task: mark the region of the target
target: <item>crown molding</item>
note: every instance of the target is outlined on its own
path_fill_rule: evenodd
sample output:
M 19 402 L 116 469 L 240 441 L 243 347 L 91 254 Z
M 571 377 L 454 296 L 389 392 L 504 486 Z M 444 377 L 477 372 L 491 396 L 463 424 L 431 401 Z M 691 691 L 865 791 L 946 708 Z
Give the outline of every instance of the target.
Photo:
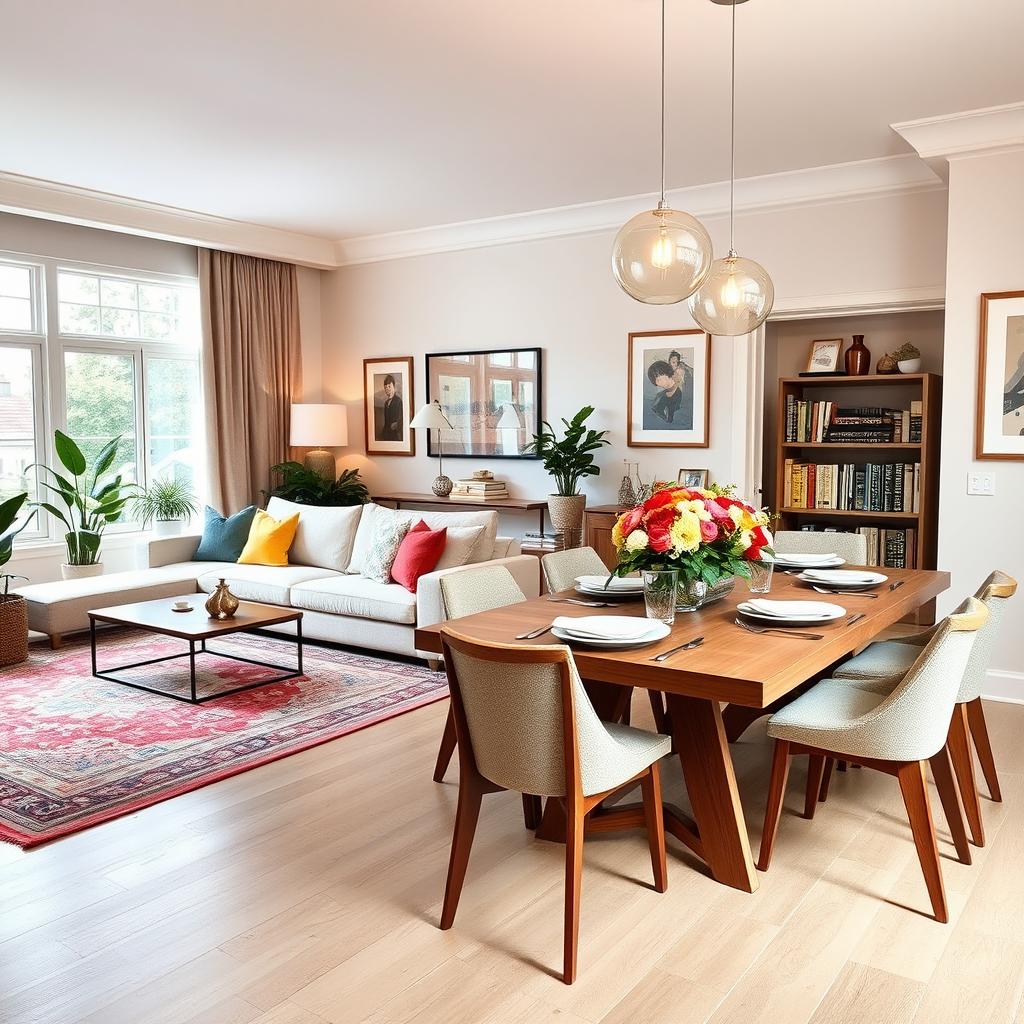
M 20 214 L 269 258 L 325 269 L 335 267 L 335 243 L 330 239 L 296 233 L 131 198 L 0 171 L 0 211 Z
M 603 232 L 616 229 L 637 213 L 654 207 L 659 195 L 651 193 L 492 218 L 474 220 L 414 230 L 338 240 L 337 265 L 346 266 L 497 245 Z M 910 154 L 785 172 L 736 180 L 738 212 L 753 212 L 943 188 L 942 180 L 916 157 Z M 729 182 L 725 181 L 668 191 L 669 204 L 705 219 L 727 214 L 729 206 Z
M 808 319 L 830 316 L 863 315 L 941 309 L 945 307 L 945 284 L 938 283 L 930 286 L 851 293 L 789 297 L 778 299 L 770 315 L 769 321 Z
M 1003 105 L 925 118 L 894 124 L 890 127 L 915 149 L 920 157 L 945 178 L 948 174 L 948 160 L 957 158 L 981 155 L 1024 146 L 1024 100 Z

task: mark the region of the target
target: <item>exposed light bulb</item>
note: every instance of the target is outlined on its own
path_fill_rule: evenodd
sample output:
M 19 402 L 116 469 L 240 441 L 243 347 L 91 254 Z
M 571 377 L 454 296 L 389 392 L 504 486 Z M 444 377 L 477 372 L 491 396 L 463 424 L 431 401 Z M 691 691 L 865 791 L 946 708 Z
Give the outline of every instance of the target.
M 673 251 L 674 247 L 663 218 L 662 218 L 657 239 L 654 244 L 651 255 L 651 265 L 658 270 L 666 270 L 671 267 L 673 260 Z
M 730 272 L 721 290 L 721 305 L 725 308 L 730 309 L 734 309 L 740 304 L 742 297 L 741 290 L 737 283 L 735 272 Z M 732 261 L 734 265 L 736 261 Z

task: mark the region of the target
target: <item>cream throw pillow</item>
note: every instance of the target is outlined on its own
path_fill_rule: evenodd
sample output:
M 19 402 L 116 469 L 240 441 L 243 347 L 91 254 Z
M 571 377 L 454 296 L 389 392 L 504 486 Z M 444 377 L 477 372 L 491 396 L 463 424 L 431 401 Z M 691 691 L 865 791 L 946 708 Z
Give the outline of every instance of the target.
M 278 497 L 271 497 L 267 506 L 267 513 L 279 520 L 298 513 L 299 523 L 289 554 L 289 563 L 318 567 L 344 573 L 350 561 L 362 509 L 361 505 L 342 507 L 311 506 L 290 502 Z
M 362 577 L 384 584 L 391 583 L 390 572 L 402 541 L 412 525 L 408 519 L 403 521 L 391 516 L 381 516 L 376 520 L 369 550 L 363 562 Z
M 446 545 L 443 553 L 434 570 L 448 569 L 465 565 L 470 562 L 479 542 L 485 531 L 485 527 L 481 526 L 473 527 L 447 527 Z

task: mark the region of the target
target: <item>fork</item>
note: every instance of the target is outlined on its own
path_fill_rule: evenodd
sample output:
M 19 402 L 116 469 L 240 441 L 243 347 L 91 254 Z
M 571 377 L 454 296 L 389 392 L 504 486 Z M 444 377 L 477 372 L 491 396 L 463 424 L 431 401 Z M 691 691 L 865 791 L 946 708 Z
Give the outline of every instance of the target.
M 537 628 L 528 632 L 514 636 L 514 639 L 519 640 L 533 639 L 538 637 L 549 631 L 552 627 L 554 623 L 551 623 L 546 626 Z
M 621 606 L 618 602 L 598 601 L 590 601 L 571 598 L 555 598 L 549 597 L 547 600 L 552 603 L 569 603 L 586 607 L 594 607 L 599 608 L 603 607 L 610 608 L 616 608 Z
M 734 620 L 735 624 L 748 631 L 756 634 L 771 633 L 790 637 L 814 640 L 819 640 L 824 639 L 824 635 L 819 634 L 780 629 L 769 627 L 762 627 L 754 626 L 738 618 Z
M 870 599 L 878 599 L 879 595 L 872 593 L 868 593 L 860 591 L 851 591 L 831 589 L 813 585 L 813 589 L 818 592 L 835 595 L 862 597 Z

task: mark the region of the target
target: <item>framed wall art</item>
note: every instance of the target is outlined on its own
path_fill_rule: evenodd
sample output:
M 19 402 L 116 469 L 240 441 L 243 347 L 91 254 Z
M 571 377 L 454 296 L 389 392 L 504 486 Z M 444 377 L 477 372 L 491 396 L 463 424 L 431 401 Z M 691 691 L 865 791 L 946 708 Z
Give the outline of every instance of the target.
M 540 347 L 435 353 L 426 355 L 427 402 L 437 399 L 453 427 L 451 431 L 441 431 L 439 440 L 428 435 L 428 455 L 437 455 L 436 445 L 441 443 L 445 458 L 537 458 L 532 454 L 525 454 L 524 449 L 541 427 L 542 353 Z
M 710 355 L 710 336 L 700 329 L 630 333 L 628 338 L 627 444 L 633 447 L 709 447 L 710 387 L 711 368 Z
M 409 424 L 415 410 L 412 357 L 397 357 L 385 359 L 364 359 L 364 394 L 366 454 L 382 456 L 415 456 L 415 434 Z
M 976 457 L 980 460 L 1024 460 L 1024 290 L 981 294 L 978 389 L 976 419 Z
M 811 374 L 815 373 L 836 374 L 838 367 L 839 359 L 843 346 L 843 338 L 812 340 L 809 353 L 806 373 Z

